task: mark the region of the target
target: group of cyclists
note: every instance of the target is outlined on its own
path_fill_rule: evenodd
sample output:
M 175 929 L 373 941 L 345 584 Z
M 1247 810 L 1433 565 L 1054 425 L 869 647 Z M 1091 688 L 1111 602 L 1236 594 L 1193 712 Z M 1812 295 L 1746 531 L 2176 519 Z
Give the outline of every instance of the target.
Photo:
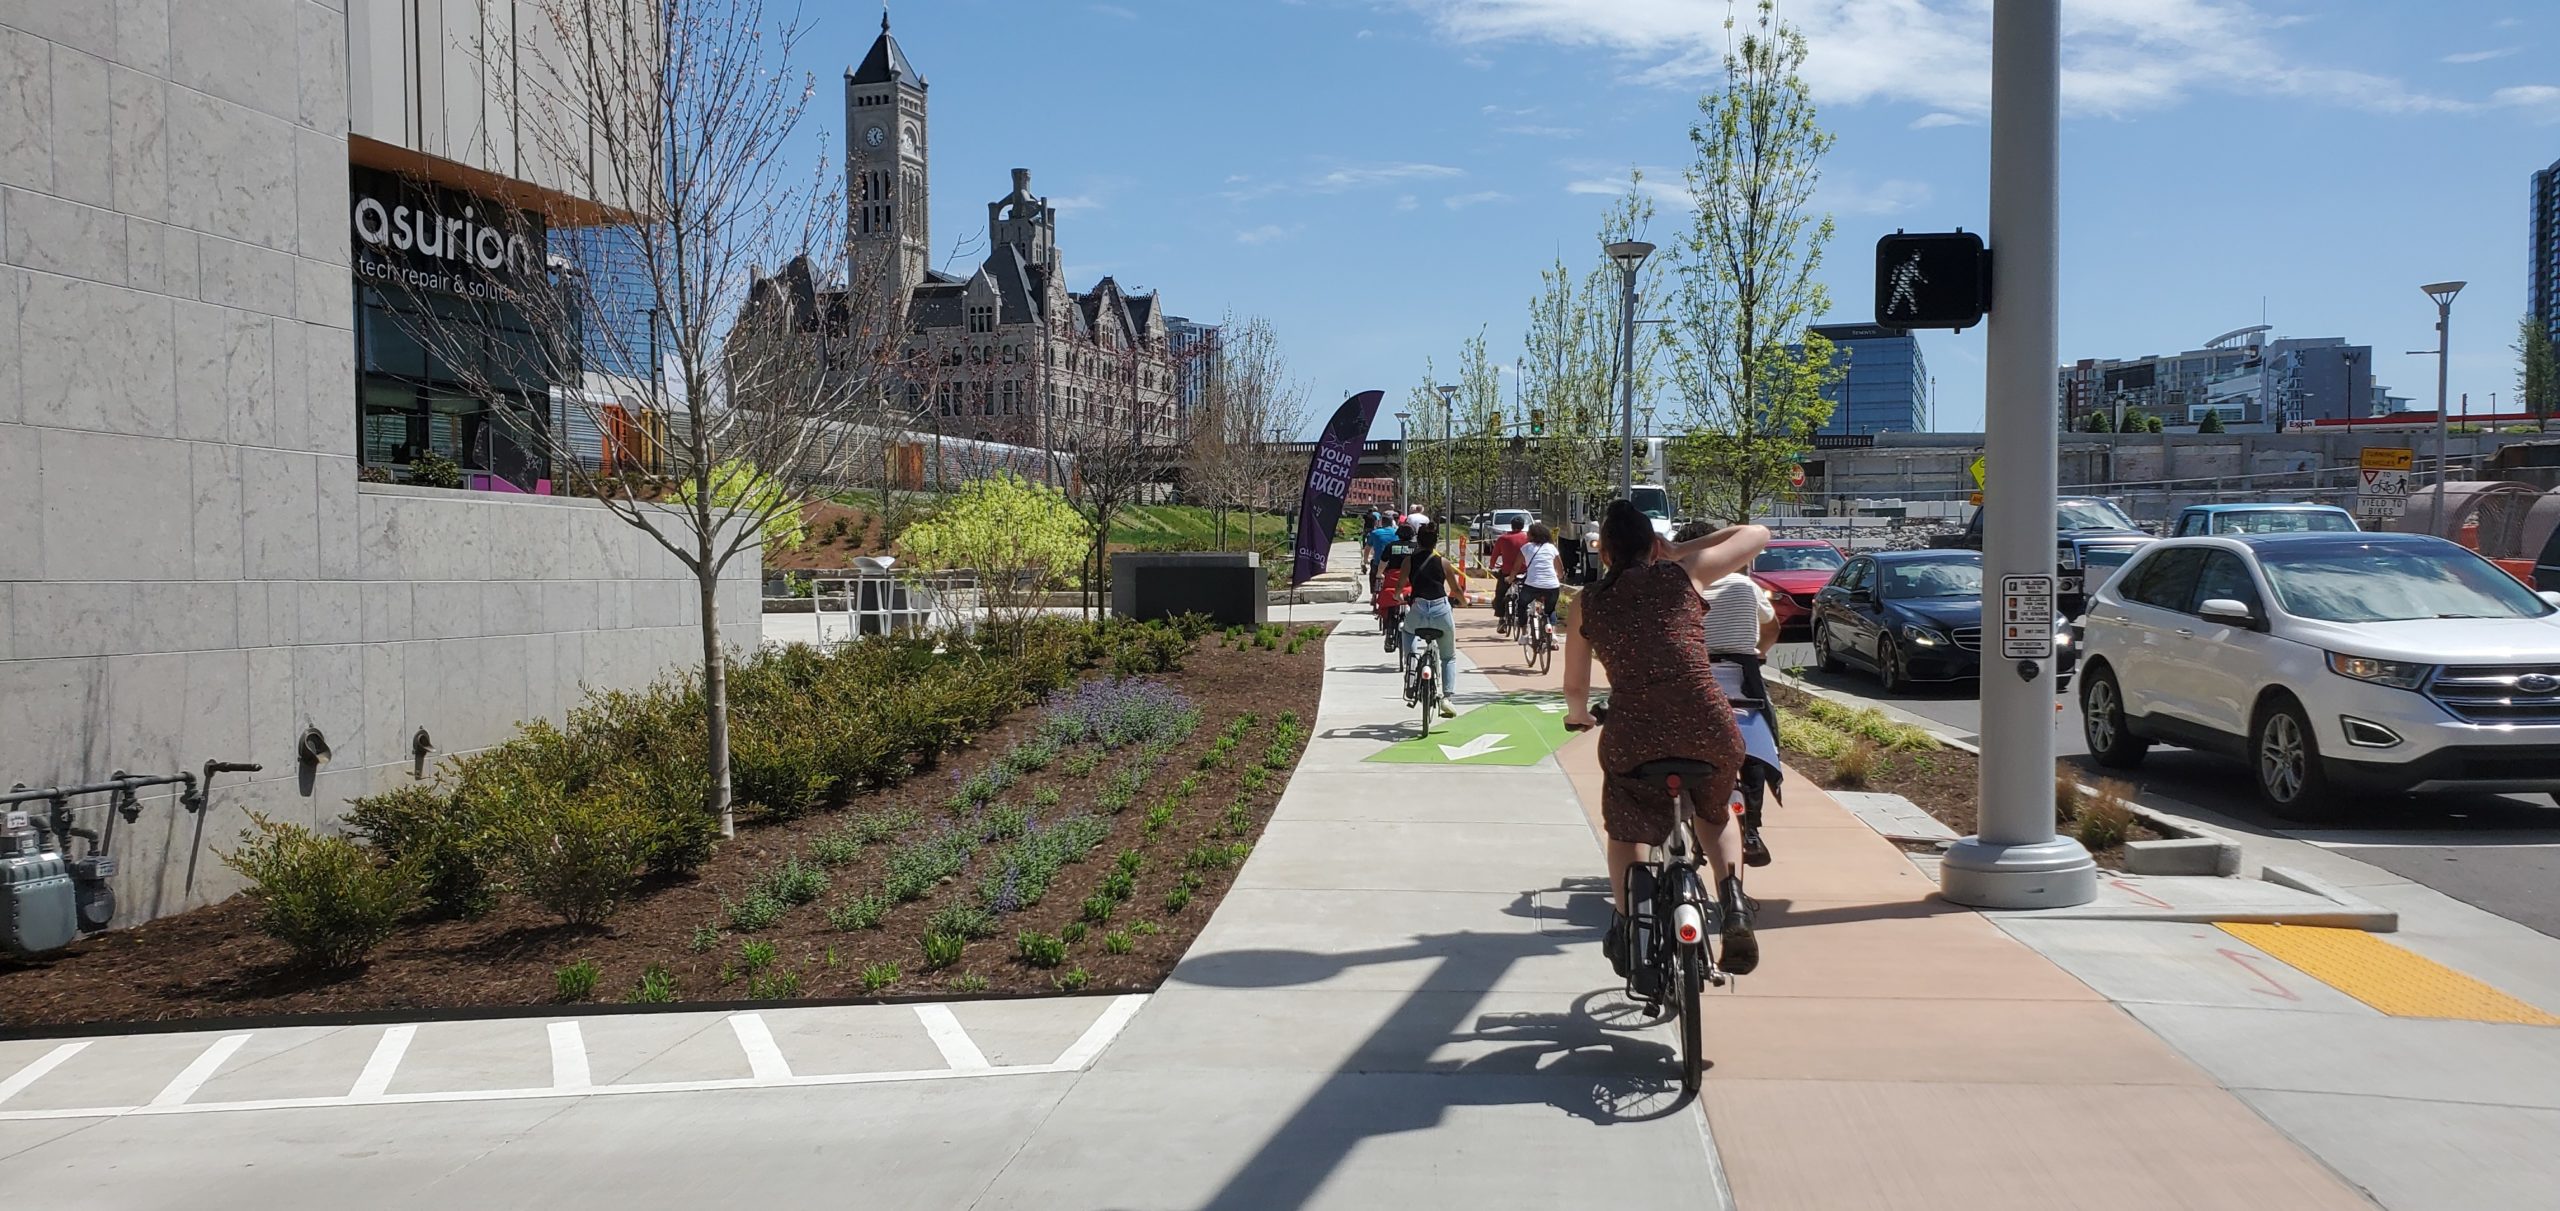
M 1575 597 L 1567 620 L 1555 622 L 1568 558 L 1546 524 L 1515 521 L 1486 550 L 1499 632 L 1539 623 L 1559 627 L 1564 637 L 1564 691 L 1569 729 L 1596 726 L 1591 700 L 1593 660 L 1608 673 L 1613 725 L 1603 729 L 1597 754 L 1608 777 L 1601 802 L 1615 912 L 1603 949 L 1622 979 L 1641 963 L 1628 898 L 1628 875 L 1675 827 L 1675 807 L 1669 792 L 1622 775 L 1663 759 L 1705 762 L 1717 773 L 1692 802 L 1731 808 L 1697 813 L 1693 830 L 1713 872 L 1723 972 L 1746 975 L 1759 963 L 1752 902 L 1742 891 L 1742 871 L 1771 861 L 1761 829 L 1763 802 L 1779 794 L 1777 738 L 1762 673 L 1779 631 L 1773 604 L 1746 571 L 1770 538 L 1762 526 L 1690 524 L 1669 541 L 1658 536 L 1648 515 L 1623 498 L 1609 503 L 1593 537 L 1603 573 Z M 1442 686 L 1455 674 L 1454 607 L 1469 604 L 1464 574 L 1439 551 L 1439 525 L 1418 507 L 1400 515 L 1371 510 L 1364 545 L 1365 565 L 1381 629 L 1411 655 L 1417 630 L 1435 633 Z M 1455 716 L 1444 697 L 1438 713 Z

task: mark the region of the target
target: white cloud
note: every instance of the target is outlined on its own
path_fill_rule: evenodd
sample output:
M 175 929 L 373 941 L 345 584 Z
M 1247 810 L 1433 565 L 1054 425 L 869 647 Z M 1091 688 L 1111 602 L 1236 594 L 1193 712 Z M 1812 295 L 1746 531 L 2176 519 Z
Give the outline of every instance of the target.
M 1893 215 L 1927 204 L 1933 196 L 1931 187 L 1925 182 L 1899 178 L 1889 179 L 1869 185 L 1852 174 L 1834 174 L 1826 177 L 1818 188 L 1815 200 L 1817 207 L 1840 213 L 1864 215 Z
M 1909 124 L 1909 129 L 1920 130 L 1952 126 L 1973 125 L 1977 123 L 1977 119 L 1943 111 L 1933 111 L 1922 116 Z
M 1444 199 L 1444 205 L 1453 210 L 1457 210 L 1483 204 L 1510 200 L 1510 195 L 1497 190 L 1485 190 L 1451 196 Z
M 1581 134 L 1579 128 L 1547 125 L 1524 124 L 1500 127 L 1500 133 L 1532 137 L 1570 138 Z
M 1688 191 L 1678 170 L 1651 166 L 1639 166 L 1643 177 L 1637 187 L 1658 205 L 1675 212 L 1685 212 L 1694 206 L 1694 198 Z M 1579 177 L 1568 182 L 1565 187 L 1567 194 L 1617 198 L 1628 193 L 1629 183 L 1625 175 L 1610 177 Z
M 1071 195 L 1059 197 L 1052 197 L 1047 199 L 1052 208 L 1062 213 L 1098 210 L 1103 208 L 1103 202 L 1097 197 L 1090 195 Z
M 2280 22 L 2250 0 L 2077 0 L 2066 7 L 2064 95 L 2073 112 L 2118 115 L 2164 108 L 2213 91 L 2282 96 L 2377 112 L 2460 111 L 2472 105 L 2418 90 L 2390 76 L 2300 62 L 2269 34 Z M 1982 116 L 1988 109 L 1990 0 L 1792 0 L 1784 15 L 1802 29 L 1814 48 L 1804 71 L 1819 100 L 1832 103 L 1899 102 L 1958 116 Z M 1726 5 L 1699 0 L 1405 0 L 1448 38 L 1467 46 L 1530 40 L 1615 50 L 1637 65 L 1627 75 L 1638 82 L 1688 86 L 1718 74 L 1727 45 Z
M 2560 122 L 2560 86 L 2546 85 L 2523 85 L 2499 89 L 2491 95 L 2490 104 L 2495 107 L 2525 111 L 2543 122 Z
M 1359 30 L 1355 34 L 1355 39 L 1360 40 L 1367 40 L 1376 37 L 1374 30 L 1364 28 Z
M 2520 45 L 2494 49 L 2450 54 L 2442 57 L 2440 61 L 2449 64 L 2464 65 L 2490 61 L 2510 56 L 2518 53 L 2523 49 Z
M 1263 224 L 1258 226 L 1240 231 L 1235 235 L 1238 242 L 1249 245 L 1259 245 L 1288 237 L 1300 229 L 1294 225 L 1286 227 L 1276 224 Z
M 1119 4 L 1097 3 L 1088 6 L 1091 12 L 1123 20 L 1135 21 L 1138 16 L 1136 12 Z
M 1411 211 L 1417 208 L 1419 203 L 1417 197 L 1411 194 L 1402 194 L 1397 198 L 1394 209 L 1400 212 Z
M 1391 162 L 1382 164 L 1352 165 L 1332 169 L 1311 177 L 1291 180 L 1256 180 L 1245 174 L 1233 174 L 1224 182 L 1231 187 L 1222 195 L 1232 202 L 1240 203 L 1286 192 L 1324 194 L 1335 194 L 1391 183 L 1464 176 L 1463 170 L 1455 167 L 1424 162 Z

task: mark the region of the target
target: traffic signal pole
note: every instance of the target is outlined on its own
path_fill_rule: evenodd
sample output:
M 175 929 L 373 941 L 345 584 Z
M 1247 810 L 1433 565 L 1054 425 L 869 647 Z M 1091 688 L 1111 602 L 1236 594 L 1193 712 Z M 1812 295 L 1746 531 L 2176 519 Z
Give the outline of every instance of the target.
M 2058 364 L 2059 0 L 1994 0 L 1989 230 L 1993 284 L 1987 346 L 1985 522 L 1978 833 L 1955 842 L 1941 866 L 1942 894 L 1953 903 L 2000 908 L 2067 906 L 2095 899 L 2095 865 L 2083 845 L 2055 834 L 2055 665 L 2050 636 L 2058 629 L 2056 505 L 2058 465 L 2054 367 Z M 2047 637 L 2038 656 L 2037 628 Z

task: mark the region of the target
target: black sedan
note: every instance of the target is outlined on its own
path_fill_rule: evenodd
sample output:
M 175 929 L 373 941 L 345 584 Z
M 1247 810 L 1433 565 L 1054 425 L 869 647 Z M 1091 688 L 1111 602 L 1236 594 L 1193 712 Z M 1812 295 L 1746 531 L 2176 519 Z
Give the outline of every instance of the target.
M 1834 673 L 1851 664 L 1874 671 L 1887 692 L 1900 692 L 1916 682 L 1944 682 L 1977 678 L 1981 672 L 1983 575 L 1979 553 L 1960 549 L 1862 553 L 1849 561 L 1814 598 L 1811 614 L 1813 641 L 1821 669 Z M 2068 629 L 2057 632 L 2058 686 L 2067 686 L 2077 658 Z

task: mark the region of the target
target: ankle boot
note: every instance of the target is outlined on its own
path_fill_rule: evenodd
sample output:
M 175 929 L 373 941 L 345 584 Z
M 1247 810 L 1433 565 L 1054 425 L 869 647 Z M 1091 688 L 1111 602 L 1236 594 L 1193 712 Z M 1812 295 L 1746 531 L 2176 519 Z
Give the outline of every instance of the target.
M 1727 876 L 1720 885 L 1721 951 L 1719 958 L 1722 969 L 1734 975 L 1747 975 L 1756 968 L 1759 960 L 1759 950 L 1751 919 L 1753 904 L 1744 893 L 1741 879 L 1737 876 Z

